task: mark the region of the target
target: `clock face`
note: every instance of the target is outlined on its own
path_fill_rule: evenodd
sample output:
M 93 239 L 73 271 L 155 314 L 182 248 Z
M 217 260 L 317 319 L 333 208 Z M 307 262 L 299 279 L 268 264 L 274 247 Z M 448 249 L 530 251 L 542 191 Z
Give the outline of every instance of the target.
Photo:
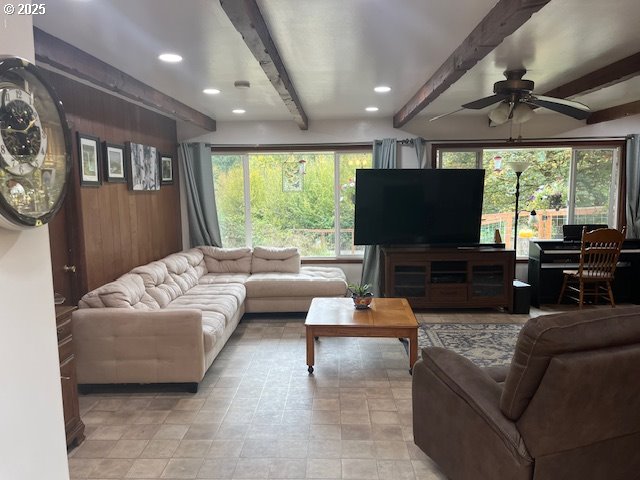
M 0 226 L 16 229 L 43 225 L 50 220 L 62 204 L 71 167 L 71 146 L 70 135 L 61 103 L 39 69 L 25 60 L 14 57 L 0 57 Z
M 33 172 L 33 170 L 42 166 L 47 150 L 46 134 L 43 130 L 39 116 L 33 105 L 34 96 L 18 88 L 6 88 L 0 92 L 0 157 L 4 164 L 4 168 L 11 173 L 17 175 L 25 175 Z

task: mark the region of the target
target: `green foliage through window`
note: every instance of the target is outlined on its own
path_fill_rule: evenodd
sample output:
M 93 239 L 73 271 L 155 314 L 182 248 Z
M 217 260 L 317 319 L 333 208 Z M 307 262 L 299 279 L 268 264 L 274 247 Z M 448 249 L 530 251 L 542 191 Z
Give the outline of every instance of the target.
M 212 155 L 215 195 L 224 246 L 233 247 L 249 245 L 298 246 L 303 256 L 316 256 L 320 257 L 359 254 L 363 248 L 353 245 L 354 193 L 355 169 L 360 168 L 371 168 L 371 152 L 350 153 L 328 151 L 324 152 L 251 153 L 236 155 Z M 338 164 L 338 176 L 334 170 Z M 336 248 L 336 237 L 340 242 Z M 244 181 L 248 175 L 248 185 Z M 245 202 L 246 195 L 250 201 Z

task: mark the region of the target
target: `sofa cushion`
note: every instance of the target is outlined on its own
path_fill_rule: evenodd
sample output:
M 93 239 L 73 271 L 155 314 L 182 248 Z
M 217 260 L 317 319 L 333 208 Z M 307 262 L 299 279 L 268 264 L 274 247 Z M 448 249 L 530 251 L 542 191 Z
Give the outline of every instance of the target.
M 196 309 L 205 312 L 216 312 L 223 316 L 225 323 L 232 318 L 234 314 L 237 310 L 235 298 L 233 296 L 221 295 L 197 295 L 187 294 L 177 298 L 166 307 L 168 309 Z
M 160 307 L 163 308 L 170 302 L 182 294 L 182 290 L 169 274 L 165 263 L 160 261 L 156 261 L 148 264 L 134 268 L 131 273 L 139 275 L 143 282 L 146 292 L 157 301 Z
M 234 297 L 237 303 L 237 306 L 240 307 L 244 301 L 246 296 L 246 289 L 243 283 L 217 283 L 215 284 L 210 284 L 198 285 L 189 291 L 188 294 L 201 295 L 225 295 Z
M 239 248 L 223 248 L 208 246 L 201 246 L 197 248 L 202 251 L 206 268 L 209 273 L 242 273 L 249 274 L 251 270 L 251 248 L 247 247 Z
M 146 292 L 144 283 L 140 275 L 128 273 L 114 281 L 106 284 L 84 295 L 79 303 L 80 308 L 85 308 L 89 307 L 96 308 L 102 307 L 121 308 L 129 308 L 147 310 L 160 308 L 158 302 Z
M 160 261 L 166 264 L 170 276 L 178 285 L 183 293 L 185 293 L 190 289 L 197 284 L 200 277 L 197 270 L 189 263 L 189 258 L 183 253 L 177 253 L 168 256 L 161 260 Z
M 189 264 L 194 270 L 199 278 L 207 273 L 207 268 L 204 260 L 204 256 L 202 252 L 199 248 L 193 248 L 183 252 L 178 253 L 183 256 L 188 259 L 187 260 Z
M 235 283 L 242 284 L 246 281 L 249 276 L 249 273 L 209 273 L 202 276 L 199 280 L 199 285 L 214 284 L 224 284 Z
M 245 283 L 247 297 L 253 298 L 264 297 L 311 297 L 334 296 L 344 296 L 347 291 L 347 284 L 345 274 L 341 269 L 333 267 L 302 267 L 299 273 L 256 273 L 251 275 Z
M 275 247 L 255 247 L 252 254 L 251 269 L 252 273 L 276 272 L 289 273 L 300 273 L 300 254 L 298 249 L 294 247 L 277 248 Z
M 203 339 L 205 355 L 213 349 L 217 342 L 221 340 L 224 334 L 224 329 L 226 324 L 226 320 L 223 315 L 217 312 L 210 312 L 202 311 L 202 319 Z

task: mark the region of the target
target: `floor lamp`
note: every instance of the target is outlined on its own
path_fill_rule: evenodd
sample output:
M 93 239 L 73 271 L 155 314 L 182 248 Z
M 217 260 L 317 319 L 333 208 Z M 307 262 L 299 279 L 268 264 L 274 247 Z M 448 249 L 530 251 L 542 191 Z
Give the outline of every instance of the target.
M 514 248 L 517 254 L 517 239 L 519 212 L 520 181 L 520 178 L 523 172 L 527 169 L 529 165 L 529 161 L 512 161 L 508 162 L 508 166 L 516 173 L 517 180 L 516 180 L 515 203 L 515 211 L 514 234 Z

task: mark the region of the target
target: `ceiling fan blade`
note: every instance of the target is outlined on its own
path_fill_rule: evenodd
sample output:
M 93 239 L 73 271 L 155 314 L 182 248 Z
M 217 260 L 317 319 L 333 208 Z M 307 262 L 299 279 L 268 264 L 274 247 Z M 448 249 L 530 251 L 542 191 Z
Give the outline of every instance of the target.
M 585 105 L 581 103 L 573 101 L 551 97 L 541 96 L 531 96 L 526 103 L 537 106 L 546 108 L 579 120 L 584 120 L 588 118 L 592 111 Z
M 454 114 L 463 110 L 464 110 L 464 108 L 460 108 L 456 110 L 454 110 L 454 111 L 439 115 L 429 119 L 430 123 L 432 121 L 434 121 L 447 116 L 450 115 Z
M 470 102 L 461 106 L 464 108 L 469 109 L 474 109 L 479 110 L 499 102 L 508 97 L 507 95 L 501 94 L 496 94 L 474 101 Z

